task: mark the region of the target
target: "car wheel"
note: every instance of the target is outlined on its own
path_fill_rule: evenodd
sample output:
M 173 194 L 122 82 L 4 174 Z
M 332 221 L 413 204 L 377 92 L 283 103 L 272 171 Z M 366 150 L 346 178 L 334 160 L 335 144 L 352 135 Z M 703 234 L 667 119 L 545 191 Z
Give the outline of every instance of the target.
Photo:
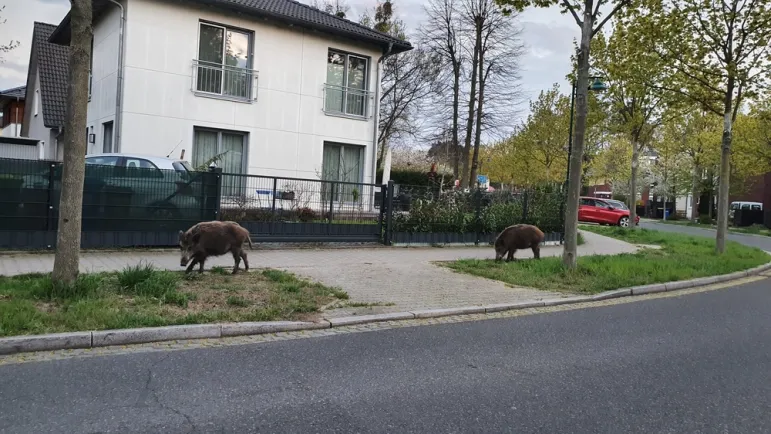
M 629 227 L 629 221 L 630 223 L 629 217 L 624 216 L 619 219 L 618 225 L 621 227 Z

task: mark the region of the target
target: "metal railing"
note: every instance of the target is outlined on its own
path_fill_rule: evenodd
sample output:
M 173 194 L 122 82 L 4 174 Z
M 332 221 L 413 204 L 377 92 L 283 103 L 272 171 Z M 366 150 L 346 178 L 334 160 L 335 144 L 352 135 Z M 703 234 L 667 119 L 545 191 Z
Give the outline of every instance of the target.
M 249 69 L 196 60 L 194 59 L 192 65 L 192 89 L 194 93 L 205 96 L 212 96 L 242 101 L 256 101 L 257 95 L 258 71 Z
M 328 84 L 324 84 L 324 110 L 325 114 L 341 115 L 364 119 L 369 116 L 370 110 L 371 93 L 367 90 Z

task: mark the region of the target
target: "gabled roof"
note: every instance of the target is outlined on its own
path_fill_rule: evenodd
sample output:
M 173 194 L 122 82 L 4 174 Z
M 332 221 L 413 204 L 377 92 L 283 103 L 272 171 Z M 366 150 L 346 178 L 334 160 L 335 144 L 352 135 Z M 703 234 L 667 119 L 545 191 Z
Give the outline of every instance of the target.
M 15 99 L 24 99 L 26 92 L 26 85 L 0 91 L 0 97 L 3 97 Z
M 34 25 L 32 45 L 32 53 L 36 53 L 36 61 L 40 82 L 40 99 L 44 123 L 46 128 L 57 128 L 65 125 L 67 90 L 69 70 L 69 47 L 55 44 L 48 42 L 49 38 L 57 26 L 45 23 L 35 22 Z M 31 69 L 30 74 L 35 73 Z
M 385 50 L 392 44 L 392 52 L 397 53 L 407 51 L 413 48 L 410 43 L 351 21 L 325 12 L 293 0 L 183 0 L 187 2 L 213 6 L 239 13 L 243 15 L 269 19 L 291 25 L 322 32 L 379 46 Z M 68 13 L 55 31 L 50 40 L 58 44 L 68 45 L 70 38 L 70 14 Z M 95 18 L 107 5 L 105 0 L 93 0 Z

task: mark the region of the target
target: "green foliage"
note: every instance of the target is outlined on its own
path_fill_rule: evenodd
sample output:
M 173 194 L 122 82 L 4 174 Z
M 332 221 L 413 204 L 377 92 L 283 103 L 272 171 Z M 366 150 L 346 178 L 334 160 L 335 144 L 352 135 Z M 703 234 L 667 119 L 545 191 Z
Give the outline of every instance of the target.
M 557 186 L 547 185 L 524 190 L 516 193 L 504 191 L 489 193 L 474 191 L 468 193 L 453 191 L 439 193 L 435 190 L 412 188 L 403 190 L 411 199 L 411 205 L 408 212 L 396 212 L 394 216 L 394 231 L 415 233 L 422 232 L 447 233 L 497 233 L 513 224 L 523 223 L 534 224 L 546 233 L 562 231 L 563 224 L 561 212 L 564 196 Z
M 436 181 L 431 181 L 428 175 L 428 172 L 417 170 L 401 170 L 397 169 L 390 172 L 390 180 L 393 180 L 395 184 L 410 186 L 426 187 L 438 184 L 442 176 L 438 175 Z M 382 183 L 383 170 L 378 170 L 376 176 L 377 184 Z M 448 187 L 452 185 L 453 181 L 450 177 L 445 177 L 445 187 Z

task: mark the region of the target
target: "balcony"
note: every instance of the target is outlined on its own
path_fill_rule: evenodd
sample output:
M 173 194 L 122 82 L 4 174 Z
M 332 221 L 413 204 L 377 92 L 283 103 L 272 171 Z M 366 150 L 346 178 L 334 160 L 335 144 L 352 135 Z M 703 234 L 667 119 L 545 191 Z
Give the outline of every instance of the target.
M 195 95 L 242 102 L 252 102 L 257 100 L 258 71 L 214 63 L 201 61 L 193 59 L 192 90 Z
M 370 115 L 370 106 L 372 99 L 371 92 L 362 89 L 326 84 L 324 86 L 324 111 L 327 115 L 348 117 L 358 119 L 367 119 Z

